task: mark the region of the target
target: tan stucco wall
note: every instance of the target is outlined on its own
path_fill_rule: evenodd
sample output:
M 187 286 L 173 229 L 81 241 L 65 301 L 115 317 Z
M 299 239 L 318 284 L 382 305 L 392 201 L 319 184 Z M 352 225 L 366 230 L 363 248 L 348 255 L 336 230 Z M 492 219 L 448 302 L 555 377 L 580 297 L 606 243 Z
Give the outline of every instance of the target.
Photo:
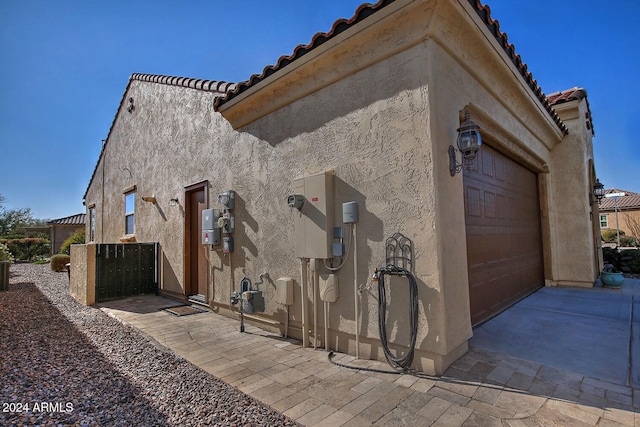
M 549 195 L 550 200 L 549 215 L 553 244 L 551 274 L 546 277 L 549 285 L 562 285 L 592 287 L 599 270 L 597 259 L 593 255 L 593 248 L 597 246 L 599 238 L 595 230 L 598 219 L 596 205 L 591 204 L 593 180 L 591 176 L 591 163 L 593 159 L 592 132 L 587 128 L 585 118 L 588 112 L 586 102 L 576 100 L 557 106 L 556 110 L 569 129 L 569 134 L 554 149 L 551 156 L 549 183 L 550 188 Z
M 75 244 L 71 245 L 70 256 L 71 260 L 70 281 L 70 294 L 77 301 L 85 305 L 92 305 L 95 303 L 96 265 L 96 253 L 95 244 L 80 245 Z
M 294 303 L 290 311 L 290 334 L 301 338 L 301 264 L 295 255 L 294 214 L 285 204 L 296 178 L 324 171 L 335 173 L 334 204 L 335 225 L 341 225 L 341 202 L 356 200 L 359 205 L 357 279 L 352 260 L 337 273 L 341 297 L 329 307 L 330 347 L 355 354 L 354 284 L 367 284 L 375 268 L 384 265 L 384 240 L 398 230 L 413 240 L 420 315 L 415 366 L 426 372 L 439 373 L 464 352 L 472 332 L 470 326 L 462 175 L 449 175 L 447 147 L 454 143 L 464 108 L 469 110 L 493 146 L 540 174 L 545 237 L 544 248 L 549 260 L 563 252 L 558 244 L 569 234 L 552 221 L 556 201 L 579 197 L 559 186 L 565 172 L 557 172 L 552 156 L 563 135 L 507 59 L 466 1 L 439 0 L 434 2 L 402 1 L 376 15 L 377 25 L 360 25 L 341 35 L 340 43 L 326 45 L 299 67 L 265 86 L 281 88 L 263 99 L 258 91 L 221 114 L 212 110 L 213 93 L 132 80 L 124 99 L 134 98 L 135 110 L 130 114 L 122 105 L 86 197 L 86 205 L 96 205 L 96 242 L 115 242 L 124 235 L 124 190 L 136 185 L 138 196 L 156 195 L 157 205 L 136 200 L 136 241 L 158 241 L 161 245 L 161 290 L 184 295 L 184 187 L 208 180 L 210 207 L 218 207 L 216 194 L 228 189 L 236 191 L 235 253 L 208 252 L 211 305 L 225 309 L 231 292 L 245 275 L 255 281 L 261 273 L 269 273 L 265 285 L 266 317 L 282 324 L 286 318 L 286 307 L 275 303 L 275 280 L 279 277 L 294 277 Z M 360 293 L 360 357 L 384 359 L 378 337 L 376 288 Z M 408 343 L 407 290 L 398 283 L 389 299 L 392 342 Z M 546 271 L 547 280 L 558 281 L 562 270 L 555 264 Z M 579 259 L 567 268 L 568 280 L 581 262 L 585 265 L 590 261 Z M 169 198 L 179 196 L 180 206 L 169 207 Z M 319 332 L 324 322 L 320 307 Z

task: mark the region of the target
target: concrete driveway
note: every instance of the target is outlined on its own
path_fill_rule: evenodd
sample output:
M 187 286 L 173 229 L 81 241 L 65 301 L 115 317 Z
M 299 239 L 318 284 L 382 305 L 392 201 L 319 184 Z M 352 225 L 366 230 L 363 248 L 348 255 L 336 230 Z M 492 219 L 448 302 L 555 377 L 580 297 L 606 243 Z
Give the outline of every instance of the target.
M 527 360 L 543 365 L 636 389 L 640 389 L 640 280 L 626 279 L 621 290 L 596 287 L 590 289 L 545 287 L 474 330 L 474 337 L 470 342 L 470 346 Z

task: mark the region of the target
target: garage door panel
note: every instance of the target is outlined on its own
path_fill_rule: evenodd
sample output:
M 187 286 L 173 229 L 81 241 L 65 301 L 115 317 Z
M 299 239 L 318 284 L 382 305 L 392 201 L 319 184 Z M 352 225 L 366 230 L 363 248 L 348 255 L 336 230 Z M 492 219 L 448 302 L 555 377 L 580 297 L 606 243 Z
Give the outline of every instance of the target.
M 498 152 L 487 145 L 483 145 L 476 171 L 464 170 L 465 215 L 467 239 L 470 300 L 472 324 L 476 324 L 487 319 L 542 286 L 544 282 L 539 204 L 536 174 Z

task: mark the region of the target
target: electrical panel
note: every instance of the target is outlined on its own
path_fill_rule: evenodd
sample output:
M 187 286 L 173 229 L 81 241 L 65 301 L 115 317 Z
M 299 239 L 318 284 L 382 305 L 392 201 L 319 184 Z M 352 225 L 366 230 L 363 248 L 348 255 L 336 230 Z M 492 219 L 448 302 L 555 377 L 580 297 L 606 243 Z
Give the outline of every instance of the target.
M 213 229 L 208 229 L 202 230 L 202 244 L 205 245 L 219 245 L 220 243 L 220 230 L 219 228 L 215 228 Z
M 343 223 L 346 224 L 353 223 L 357 223 L 359 219 L 358 210 L 358 205 L 356 201 L 344 202 L 342 206 L 343 216 Z
M 304 201 L 300 207 L 298 212 L 294 212 L 295 242 L 296 256 L 301 258 L 318 259 L 328 259 L 332 257 L 334 210 L 333 191 L 334 173 L 330 171 L 293 180 L 294 195 L 304 195 Z
M 294 301 L 293 290 L 293 279 L 289 277 L 281 277 L 276 280 L 276 293 L 275 298 L 277 303 L 287 305 L 293 305 Z
M 206 209 L 202 211 L 202 230 L 211 230 L 216 228 L 216 222 L 220 214 L 218 209 Z
M 326 302 L 335 303 L 339 297 L 338 279 L 335 274 L 321 274 L 319 282 L 319 295 L 321 300 Z
M 219 209 L 206 209 L 202 211 L 202 231 L 202 236 L 201 243 L 204 245 L 220 245 L 220 230 L 217 226 L 217 220 L 220 214 Z

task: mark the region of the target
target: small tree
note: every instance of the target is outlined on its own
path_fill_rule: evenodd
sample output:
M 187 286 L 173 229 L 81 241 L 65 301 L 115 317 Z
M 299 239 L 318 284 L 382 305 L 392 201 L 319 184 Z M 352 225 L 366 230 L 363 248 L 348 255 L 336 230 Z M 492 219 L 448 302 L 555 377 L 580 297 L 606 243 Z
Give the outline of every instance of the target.
M 62 254 L 70 255 L 70 246 L 73 244 L 85 244 L 85 229 L 81 228 L 72 234 L 69 238 L 65 240 L 61 246 L 59 253 Z
M 620 230 L 612 229 L 606 229 L 601 231 L 601 236 L 604 242 L 611 243 L 616 243 L 617 241 L 618 232 L 621 237 L 625 235 L 624 231 Z
M 640 219 L 634 218 L 630 213 L 626 212 L 622 212 L 623 215 L 625 219 L 626 224 L 629 229 L 631 235 L 637 239 L 640 240 Z

